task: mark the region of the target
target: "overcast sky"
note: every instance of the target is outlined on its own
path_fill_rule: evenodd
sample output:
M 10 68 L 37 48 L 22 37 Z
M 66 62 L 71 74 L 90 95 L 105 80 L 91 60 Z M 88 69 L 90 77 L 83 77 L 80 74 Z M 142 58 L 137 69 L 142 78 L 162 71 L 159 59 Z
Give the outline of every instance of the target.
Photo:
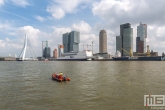
M 149 45 L 151 50 L 159 52 L 159 56 L 163 52 L 165 52 L 165 0 L 0 0 L 0 56 L 8 56 L 10 53 L 13 57 L 15 53 L 18 57 L 23 47 L 23 41 L 26 33 L 30 44 L 37 56 L 42 56 L 42 41 L 48 40 L 52 52 L 54 48 L 57 48 L 57 44 L 62 44 L 62 34 L 68 32 L 75 30 L 80 32 L 80 50 L 84 50 L 82 45 L 91 45 L 93 40 L 94 52 L 95 53 L 99 52 L 99 47 L 98 43 L 100 30 L 105 29 L 107 33 L 108 47 L 108 52 L 113 55 L 114 55 L 116 48 L 116 36 L 119 35 L 120 28 L 120 24 L 130 23 L 133 29 L 133 51 L 135 51 L 137 32 L 137 27 L 140 22 L 147 24 L 147 45 Z M 27 56 L 30 55 L 30 51 L 27 50 Z M 91 49 L 91 47 L 88 48 Z

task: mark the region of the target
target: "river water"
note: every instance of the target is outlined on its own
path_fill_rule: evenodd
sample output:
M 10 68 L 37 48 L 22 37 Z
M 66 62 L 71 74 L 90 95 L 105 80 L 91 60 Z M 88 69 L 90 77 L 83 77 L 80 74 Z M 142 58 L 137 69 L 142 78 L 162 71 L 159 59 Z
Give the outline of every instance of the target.
M 26 61 L 22 62 L 12 61 L 0 61 L 0 110 L 151 110 L 151 107 L 144 106 L 144 96 L 149 94 L 154 95 L 165 95 L 165 66 L 164 61 L 51 61 L 47 62 L 43 61 Z M 56 73 L 58 72 L 62 72 L 72 79 L 71 81 L 65 82 L 57 82 L 52 80 L 51 77 L 52 73 Z

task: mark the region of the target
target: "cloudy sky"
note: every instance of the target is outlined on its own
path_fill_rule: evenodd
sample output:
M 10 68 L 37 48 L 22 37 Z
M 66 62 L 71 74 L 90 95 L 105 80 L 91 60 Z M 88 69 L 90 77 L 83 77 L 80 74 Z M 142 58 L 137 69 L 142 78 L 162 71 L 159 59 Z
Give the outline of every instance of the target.
M 147 24 L 147 32 L 148 36 L 147 40 L 147 44 L 150 45 L 150 49 L 159 52 L 159 56 L 163 52 L 165 52 L 165 10 L 164 6 L 165 4 L 165 0 L 0 0 L 0 56 L 8 56 L 10 53 L 13 57 L 14 54 L 19 55 L 23 46 L 23 41 L 26 33 L 27 34 L 29 43 L 37 56 L 42 56 L 42 41 L 48 40 L 52 52 L 54 48 L 57 48 L 57 44 L 62 44 L 62 34 L 70 31 L 75 30 L 80 32 L 80 50 L 84 50 L 82 45 L 91 45 L 93 40 L 94 52 L 95 53 L 99 51 L 98 45 L 99 35 L 100 30 L 105 29 L 107 32 L 108 48 L 108 52 L 114 55 L 116 47 L 116 36 L 119 35 L 120 28 L 120 24 L 129 23 L 132 25 L 133 31 L 133 48 L 135 52 L 135 45 L 137 27 L 140 22 Z M 28 52 L 29 49 L 27 49 L 27 56 L 30 55 L 30 51 Z M 88 48 L 91 49 L 91 47 Z

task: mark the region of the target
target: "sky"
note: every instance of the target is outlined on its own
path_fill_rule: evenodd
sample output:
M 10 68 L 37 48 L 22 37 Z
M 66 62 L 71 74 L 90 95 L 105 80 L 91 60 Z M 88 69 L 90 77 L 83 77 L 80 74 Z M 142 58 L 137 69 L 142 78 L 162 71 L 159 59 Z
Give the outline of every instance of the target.
M 82 45 L 91 45 L 93 40 L 93 49 L 94 53 L 99 53 L 99 33 L 102 29 L 106 30 L 107 34 L 107 51 L 112 55 L 114 55 L 116 50 L 116 38 L 120 33 L 120 25 L 126 23 L 130 23 L 133 30 L 133 51 L 136 51 L 136 47 L 137 27 L 140 22 L 147 24 L 147 35 L 146 44 L 150 46 L 150 50 L 156 51 L 161 55 L 165 50 L 165 12 L 164 10 L 165 0 L 0 0 L 0 56 L 8 56 L 9 54 L 12 56 L 16 55 L 19 56 L 23 47 L 25 35 L 27 35 L 29 43 L 36 55 L 37 56 L 42 56 L 42 41 L 48 41 L 51 49 L 51 55 L 53 54 L 53 50 L 57 47 L 58 44 L 62 44 L 62 34 L 73 31 L 80 31 L 80 39 L 79 50 L 82 51 L 85 47 Z M 31 56 L 30 49 L 27 50 L 26 56 Z M 89 46 L 88 49 L 92 49 L 92 46 Z

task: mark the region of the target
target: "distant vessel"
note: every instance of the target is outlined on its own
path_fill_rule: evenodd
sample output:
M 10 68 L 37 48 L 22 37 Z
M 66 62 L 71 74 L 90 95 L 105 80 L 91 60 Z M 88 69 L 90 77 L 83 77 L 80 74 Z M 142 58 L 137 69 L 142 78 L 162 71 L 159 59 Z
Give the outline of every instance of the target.
M 121 57 L 121 55 L 120 51 L 117 50 L 117 52 L 115 52 L 115 57 L 112 57 L 114 61 L 115 60 L 128 60 L 130 58 L 128 57 Z
M 124 61 L 122 60 L 129 61 L 162 61 L 165 59 L 161 56 L 157 56 L 153 57 L 149 56 L 150 57 L 146 56 L 142 56 L 144 57 L 131 58 L 133 57 L 113 57 L 113 60 Z
M 112 57 L 114 61 L 115 60 L 129 60 L 129 57 Z
M 73 52 L 69 53 L 64 53 L 62 56 L 62 57 L 57 58 L 57 61 L 88 61 L 92 60 L 93 56 L 91 51 L 89 50 L 83 50 L 85 51 L 80 51 L 77 53 L 71 53 Z
M 137 57 L 123 56 L 121 56 L 121 54 L 118 50 L 115 54 L 115 57 L 113 57 L 112 56 L 113 60 L 124 61 L 122 60 L 127 61 L 163 61 L 164 59 L 164 57 L 160 56 L 153 56 L 155 57 L 149 56 L 143 56 L 139 57 L 141 56 Z
M 141 61 L 163 61 L 165 59 L 161 56 L 157 56 L 153 57 L 150 56 L 150 57 L 145 56 L 147 57 L 138 57 L 138 60 Z
M 38 59 L 36 58 L 24 58 L 24 60 L 21 58 L 19 58 L 18 61 L 38 61 Z

